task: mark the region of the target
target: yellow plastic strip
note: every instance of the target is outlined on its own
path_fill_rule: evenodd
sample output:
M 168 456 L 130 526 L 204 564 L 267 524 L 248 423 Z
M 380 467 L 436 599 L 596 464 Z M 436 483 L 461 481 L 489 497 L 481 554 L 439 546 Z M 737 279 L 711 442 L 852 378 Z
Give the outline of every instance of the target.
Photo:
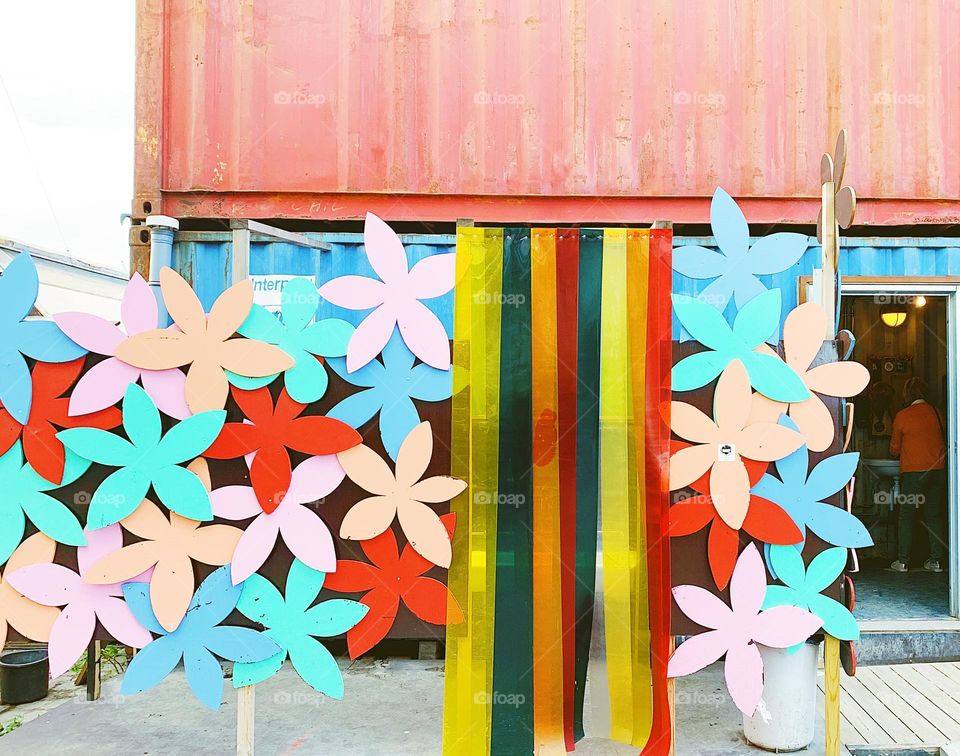
M 825 692 L 824 700 L 825 730 L 825 756 L 840 756 L 840 641 L 836 638 L 826 633 L 824 647 L 824 670 Z
M 563 690 L 559 489 L 559 464 L 557 444 L 558 391 L 557 364 L 556 232 L 552 229 L 533 229 L 531 243 L 532 402 L 534 435 L 533 500 L 533 638 L 534 744 L 536 754 L 565 753 L 563 726 Z
M 632 631 L 633 733 L 631 744 L 641 748 L 648 740 L 652 725 L 652 674 L 650 653 L 649 590 L 647 569 L 645 443 L 646 418 L 647 322 L 649 287 L 649 230 L 628 230 L 627 235 L 627 264 L 628 316 L 630 375 L 631 386 L 629 415 L 633 421 L 630 445 L 631 480 L 637 484 L 630 487 L 631 499 L 629 531 L 631 553 Z
M 629 412 L 630 399 L 627 306 L 627 242 L 625 229 L 605 229 L 603 252 L 601 319 L 600 482 L 604 620 L 607 677 L 610 707 L 610 739 L 630 743 L 633 739 L 633 717 L 632 608 L 631 604 L 633 556 L 629 526 L 631 505 L 630 423 Z
M 468 481 L 468 489 L 451 503 L 451 511 L 457 515 L 452 562 L 447 576 L 450 593 L 465 611 L 465 623 L 447 626 L 443 746 L 444 754 L 484 756 L 489 753 L 495 590 L 496 520 L 499 419 L 500 315 L 502 255 L 502 230 L 498 229 L 458 228 L 454 312 L 453 382 L 451 452 L 451 475 Z

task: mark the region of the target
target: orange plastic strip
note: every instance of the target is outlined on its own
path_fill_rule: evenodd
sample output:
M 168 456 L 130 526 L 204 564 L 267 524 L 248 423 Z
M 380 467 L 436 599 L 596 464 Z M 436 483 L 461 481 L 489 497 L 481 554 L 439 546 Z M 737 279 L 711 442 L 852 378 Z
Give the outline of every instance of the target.
M 563 648 L 562 643 L 558 432 L 557 315 L 556 266 L 556 233 L 554 229 L 534 229 L 532 233 L 531 254 L 532 396 L 534 437 L 533 498 L 533 637 L 534 742 L 536 754 L 565 753 L 564 732 Z

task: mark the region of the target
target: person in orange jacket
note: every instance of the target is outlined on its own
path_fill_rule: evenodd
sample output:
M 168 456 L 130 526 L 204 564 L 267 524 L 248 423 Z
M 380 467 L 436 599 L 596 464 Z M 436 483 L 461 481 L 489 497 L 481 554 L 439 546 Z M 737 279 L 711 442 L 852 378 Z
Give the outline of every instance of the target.
M 891 564 L 890 569 L 897 572 L 906 572 L 912 543 L 914 518 L 917 509 L 922 508 L 929 541 L 929 555 L 924 565 L 925 571 L 942 572 L 940 561 L 944 555 L 944 535 L 940 514 L 945 492 L 945 447 L 943 425 L 938 410 L 926 401 L 927 388 L 923 378 L 915 376 L 905 382 L 903 394 L 906 405 L 894 418 L 889 454 L 900 459 L 901 491 L 898 527 L 898 559 Z

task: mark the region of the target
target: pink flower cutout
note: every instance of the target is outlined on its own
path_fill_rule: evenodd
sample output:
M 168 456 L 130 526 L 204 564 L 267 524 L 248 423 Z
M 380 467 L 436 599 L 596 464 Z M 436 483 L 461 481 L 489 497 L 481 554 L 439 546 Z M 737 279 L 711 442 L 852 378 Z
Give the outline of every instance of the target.
M 725 654 L 724 673 L 728 690 L 735 704 L 747 716 L 753 715 L 760 701 L 763 689 L 763 663 L 757 644 L 775 648 L 787 648 L 802 642 L 821 627 L 822 621 L 812 613 L 794 606 L 779 606 L 761 611 L 767 587 L 765 570 L 761 556 L 754 543 L 750 543 L 738 558 L 730 583 L 730 606 L 702 587 L 691 585 L 676 586 L 673 590 L 674 599 L 684 615 L 708 630 L 693 636 L 677 648 L 668 663 L 668 677 L 676 677 L 692 674 L 717 661 Z
M 113 638 L 124 645 L 140 648 L 151 642 L 152 636 L 137 620 L 122 597 L 121 584 L 92 585 L 83 581 L 83 574 L 100 558 L 121 548 L 124 543 L 119 525 L 115 524 L 101 529 L 84 531 L 88 546 L 77 548 L 77 557 L 80 573 L 58 564 L 36 564 L 24 567 L 9 575 L 7 581 L 18 591 L 36 603 L 50 607 L 64 606 L 52 627 L 49 638 L 49 653 L 50 675 L 54 678 L 66 672 L 80 657 L 93 636 L 98 620 Z M 147 572 L 129 582 L 139 582 L 149 579 Z
M 870 374 L 867 368 L 859 363 L 848 361 L 831 362 L 811 367 L 822 346 L 827 323 L 827 316 L 820 304 L 808 302 L 792 310 L 785 319 L 783 330 L 784 360 L 801 378 L 810 391 L 810 397 L 804 401 L 785 404 L 776 402 L 760 394 L 754 395 L 751 407 L 751 420 L 776 422 L 785 411 L 796 424 L 809 450 L 819 452 L 827 450 L 834 440 L 835 424 L 829 409 L 818 395 L 847 398 L 860 393 L 869 384 Z
M 80 312 L 62 313 L 54 316 L 55 322 L 69 338 L 92 353 L 105 355 L 109 358 L 90 368 L 73 389 L 68 411 L 71 416 L 88 414 L 113 405 L 121 400 L 128 385 L 139 380 L 158 408 L 171 417 L 181 420 L 191 415 L 185 399 L 185 374 L 178 369 L 154 370 L 142 370 L 123 362 L 114 356 L 117 346 L 129 336 L 156 329 L 158 325 L 158 310 L 156 300 L 146 281 L 136 272 L 126 286 L 121 304 L 121 326 L 116 325 L 98 316 Z
M 333 304 L 351 310 L 374 309 L 357 327 L 348 344 L 346 356 L 347 372 L 354 372 L 368 363 L 382 351 L 397 325 L 406 346 L 423 362 L 442 371 L 451 365 L 449 340 L 442 323 L 420 300 L 441 296 L 453 288 L 455 273 L 455 253 L 435 255 L 422 259 L 409 269 L 406 253 L 399 237 L 386 223 L 370 212 L 365 219 L 364 244 L 369 262 L 380 280 L 364 276 L 350 275 L 335 278 L 319 288 L 320 295 Z
M 235 521 L 256 517 L 245 529 L 234 552 L 231 567 L 232 580 L 235 585 L 246 579 L 261 567 L 274 549 L 278 536 L 282 536 L 284 542 L 296 558 L 313 569 L 328 573 L 336 571 L 336 557 L 332 535 L 324 522 L 307 504 L 319 500 L 333 492 L 344 479 L 345 474 L 335 455 L 313 456 L 299 464 L 293 471 L 289 488 L 277 508 L 270 513 L 264 512 L 251 486 L 225 486 L 211 492 L 211 500 L 214 514 L 219 518 Z

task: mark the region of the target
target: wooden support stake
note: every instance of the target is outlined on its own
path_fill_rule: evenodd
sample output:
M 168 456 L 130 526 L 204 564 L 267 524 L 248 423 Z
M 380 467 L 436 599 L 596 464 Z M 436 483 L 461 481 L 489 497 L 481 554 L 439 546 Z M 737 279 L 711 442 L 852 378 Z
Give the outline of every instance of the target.
M 101 642 L 98 640 L 91 640 L 87 648 L 86 681 L 86 700 L 91 701 L 99 700 L 100 695 L 101 671 Z
M 825 756 L 839 756 L 841 747 L 840 738 L 840 658 L 839 639 L 825 634 L 824 655 Z
M 237 689 L 237 756 L 254 756 L 255 711 L 255 685 L 249 685 Z
M 822 258 L 821 303 L 828 317 L 825 338 L 832 341 L 836 334 L 836 317 L 837 295 L 836 285 L 837 277 L 838 243 L 838 230 L 836 222 L 835 201 L 836 185 L 834 181 L 827 181 L 822 184 Z

